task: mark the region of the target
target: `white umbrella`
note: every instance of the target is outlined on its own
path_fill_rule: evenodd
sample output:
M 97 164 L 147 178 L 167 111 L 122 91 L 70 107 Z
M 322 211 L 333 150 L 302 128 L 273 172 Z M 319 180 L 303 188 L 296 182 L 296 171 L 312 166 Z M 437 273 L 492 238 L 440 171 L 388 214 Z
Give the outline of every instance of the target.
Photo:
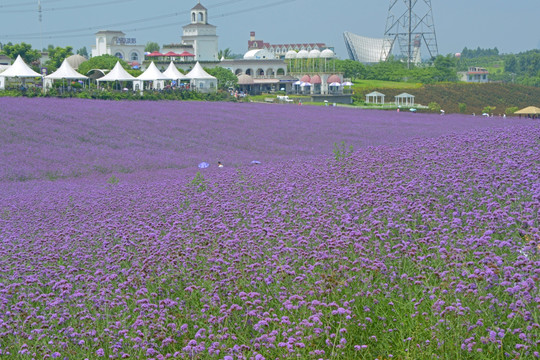
M 341 86 L 341 84 L 337 82 L 333 82 L 328 85 L 330 86 Z
M 345 82 L 341 85 L 346 86 L 351 86 L 354 84 L 351 82 Z
M 310 87 L 311 85 L 311 83 L 307 82 L 302 82 L 300 85 L 300 86 L 305 87 Z

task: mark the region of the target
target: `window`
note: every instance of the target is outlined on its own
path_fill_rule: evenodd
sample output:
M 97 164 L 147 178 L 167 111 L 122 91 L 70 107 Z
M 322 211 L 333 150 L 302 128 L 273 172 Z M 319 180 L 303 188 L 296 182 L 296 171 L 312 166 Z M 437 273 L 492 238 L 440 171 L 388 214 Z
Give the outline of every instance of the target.
M 131 60 L 134 61 L 138 61 L 139 58 L 138 53 L 134 52 L 131 55 Z
M 118 52 L 116 52 L 115 57 L 120 58 L 118 59 L 123 59 L 123 57 L 122 53 Z

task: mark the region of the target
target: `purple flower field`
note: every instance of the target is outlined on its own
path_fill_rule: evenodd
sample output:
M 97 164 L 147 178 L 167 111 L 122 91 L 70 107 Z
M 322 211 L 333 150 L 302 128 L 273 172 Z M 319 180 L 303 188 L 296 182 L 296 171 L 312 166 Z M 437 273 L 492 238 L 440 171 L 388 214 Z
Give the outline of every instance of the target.
M 540 125 L 539 121 L 450 115 L 445 116 L 286 105 L 178 102 L 116 102 L 77 100 L 0 98 L 0 359 L 97 359 L 104 358 L 169 359 L 540 359 L 540 225 Z M 353 144 L 355 152 L 341 157 L 333 156 L 334 143 Z M 196 168 L 202 160 L 213 165 L 206 170 Z M 261 160 L 262 165 L 250 166 L 250 160 Z M 214 166 L 219 160 L 226 165 L 223 170 Z

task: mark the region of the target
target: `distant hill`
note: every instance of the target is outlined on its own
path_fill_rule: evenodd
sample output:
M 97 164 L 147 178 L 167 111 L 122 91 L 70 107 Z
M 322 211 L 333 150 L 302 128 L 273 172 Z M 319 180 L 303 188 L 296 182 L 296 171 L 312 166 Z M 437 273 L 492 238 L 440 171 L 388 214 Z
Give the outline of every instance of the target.
M 415 95 L 415 102 L 423 105 L 427 105 L 431 102 L 437 102 L 446 112 L 459 113 L 459 103 L 466 104 L 466 113 L 481 113 L 485 106 L 496 106 L 495 114 L 502 114 L 509 107 L 514 106 L 520 108 L 532 105 L 536 106 L 540 106 L 540 88 L 513 84 L 490 83 L 486 84 L 458 83 L 440 83 L 438 84 L 427 84 L 419 88 L 414 88 L 412 83 L 410 89 L 404 88 L 399 89 L 386 87 L 371 89 L 363 89 L 357 93 L 365 98 L 365 94 L 375 90 L 384 93 L 388 102 L 392 101 L 395 95 L 405 92 Z

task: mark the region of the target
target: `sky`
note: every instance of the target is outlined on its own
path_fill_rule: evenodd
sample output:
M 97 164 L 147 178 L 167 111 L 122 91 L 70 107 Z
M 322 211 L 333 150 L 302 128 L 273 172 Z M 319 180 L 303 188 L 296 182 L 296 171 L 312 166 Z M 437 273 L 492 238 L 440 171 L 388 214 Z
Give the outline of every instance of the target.
M 181 43 L 182 27 L 190 22 L 189 10 L 197 4 L 197 0 L 41 0 L 41 23 L 37 12 L 39 0 L 0 0 L 0 43 L 29 43 L 36 49 L 49 46 L 71 46 L 76 50 L 86 46 L 89 53 L 95 42 L 95 33 L 100 30 L 122 30 L 128 38 L 135 38 L 139 46 L 151 41 L 160 44 Z M 338 57 L 343 59 L 348 58 L 342 33 L 348 31 L 359 35 L 383 38 L 390 1 L 384 0 L 201 0 L 202 5 L 208 8 L 209 23 L 216 25 L 219 38 L 219 49 L 230 48 L 233 53 L 242 54 L 246 52 L 250 31 L 256 31 L 256 38 L 272 44 L 293 43 L 323 43 L 334 48 Z M 439 53 L 444 55 L 459 52 L 464 48 L 498 48 L 501 53 L 515 53 L 540 48 L 540 29 L 538 18 L 540 11 L 540 0 L 431 0 Z

